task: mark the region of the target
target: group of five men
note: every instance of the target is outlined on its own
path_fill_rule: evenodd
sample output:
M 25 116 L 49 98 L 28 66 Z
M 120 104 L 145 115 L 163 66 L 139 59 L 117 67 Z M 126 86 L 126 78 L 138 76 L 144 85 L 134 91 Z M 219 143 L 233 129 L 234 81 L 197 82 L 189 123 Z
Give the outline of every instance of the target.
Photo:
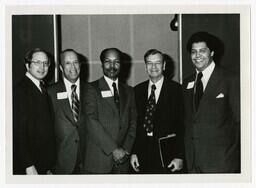
M 191 36 L 187 44 L 196 72 L 183 82 L 183 86 L 165 77 L 164 73 L 166 66 L 164 55 L 159 50 L 153 49 L 147 51 L 144 56 L 145 65 L 149 80 L 141 83 L 133 88 L 119 81 L 120 69 L 122 65 L 122 52 L 116 48 L 109 48 L 101 51 L 100 58 L 104 75 L 99 79 L 89 84 L 80 80 L 81 63 L 78 53 L 71 49 L 64 50 L 60 55 L 60 68 L 64 78 L 46 89 L 42 80 L 47 74 L 50 64 L 47 53 L 40 49 L 34 49 L 28 52 L 25 57 L 26 74 L 23 80 L 15 88 L 13 96 L 13 174 L 126 174 L 131 172 L 145 174 L 177 173 L 181 172 L 198 173 L 240 173 L 240 114 L 239 81 L 231 73 L 216 65 L 213 59 L 215 51 L 211 35 L 205 32 L 198 32 Z M 163 163 L 160 140 L 172 138 L 172 147 L 165 149 L 167 154 L 170 158 L 167 164 Z

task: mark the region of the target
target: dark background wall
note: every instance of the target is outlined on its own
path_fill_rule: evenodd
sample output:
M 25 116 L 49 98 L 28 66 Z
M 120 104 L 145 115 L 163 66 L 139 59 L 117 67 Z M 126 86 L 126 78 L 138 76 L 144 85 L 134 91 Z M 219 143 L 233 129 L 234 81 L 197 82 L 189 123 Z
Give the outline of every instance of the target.
M 24 55 L 29 49 L 39 47 L 46 50 L 52 55 L 54 51 L 53 28 L 53 17 L 50 15 L 35 15 L 31 16 L 27 15 L 13 15 L 12 18 L 12 57 L 13 85 L 16 85 L 23 77 L 26 71 L 24 64 Z M 49 80 L 53 81 L 53 73 L 54 69 L 51 67 L 51 73 L 48 78 Z M 54 62 L 52 62 L 52 66 L 54 66 Z
M 185 78 L 192 73 L 193 73 L 194 69 L 192 63 L 190 59 L 190 55 L 186 49 L 186 45 L 187 41 L 192 34 L 199 31 L 205 31 L 215 36 L 220 39 L 220 45 L 218 49 L 218 53 L 215 52 L 215 55 L 218 56 L 217 60 L 220 65 L 230 70 L 239 74 L 240 70 L 240 19 L 239 14 L 182 14 L 182 50 L 183 62 L 182 60 L 183 66 L 182 65 L 183 73 L 183 78 Z
M 61 29 L 60 33 L 62 37 L 60 49 L 73 48 L 87 57 L 90 75 L 88 81 L 96 80 L 102 74 L 101 65 L 98 58 L 100 52 L 104 47 L 115 46 L 128 53 L 131 64 L 128 82 L 131 86 L 148 78 L 147 77 L 143 60 L 143 56 L 146 50 L 152 48 L 157 48 L 168 54 L 174 64 L 174 80 L 179 81 L 178 42 L 178 32 L 174 32 L 170 30 L 169 23 L 173 19 L 173 15 L 110 15 L 97 15 L 93 16 L 83 15 L 75 16 L 69 15 L 61 16 Z M 194 71 L 189 54 L 186 50 L 186 43 L 189 37 L 194 33 L 198 31 L 206 31 L 214 35 L 219 38 L 223 45 L 222 55 L 217 63 L 239 74 L 240 70 L 240 29 L 239 14 L 182 14 L 182 63 L 183 79 Z M 53 15 L 14 15 L 12 18 L 12 55 L 13 83 L 14 85 L 24 76 L 25 70 L 23 58 L 26 51 L 32 48 L 39 47 L 45 49 L 52 55 L 54 51 L 53 32 Z M 53 83 L 54 77 L 54 62 L 52 62 L 51 69 L 48 79 Z M 115 31 L 114 36 L 110 36 L 113 32 L 114 26 L 119 26 Z M 219 49 L 221 52 L 221 45 Z

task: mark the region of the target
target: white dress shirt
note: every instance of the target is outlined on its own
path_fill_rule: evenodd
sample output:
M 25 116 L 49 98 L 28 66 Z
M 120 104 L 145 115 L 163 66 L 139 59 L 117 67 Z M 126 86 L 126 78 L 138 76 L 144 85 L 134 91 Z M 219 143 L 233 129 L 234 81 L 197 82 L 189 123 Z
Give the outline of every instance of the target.
M 113 97 L 114 95 L 114 90 L 112 85 L 113 83 L 114 82 L 116 83 L 116 85 L 118 93 L 119 93 L 118 84 L 118 79 L 117 79 L 114 81 L 113 80 L 104 75 L 104 78 L 108 85 L 111 91 Z
M 25 74 L 36 86 L 40 91 L 41 92 L 42 92 L 40 86 L 40 81 L 32 76 L 29 72 L 25 72 L 27 73 Z
M 72 105 L 72 101 L 71 97 L 72 91 L 71 86 L 75 84 L 77 86 L 76 89 L 76 93 L 78 97 L 78 100 L 80 100 L 80 81 L 79 77 L 78 80 L 74 83 L 72 83 L 69 81 L 64 77 L 63 78 L 64 82 L 66 89 L 66 90 L 68 97 L 70 105 L 71 107 Z
M 204 91 L 208 83 L 210 77 L 215 67 L 215 65 L 214 60 L 203 72 L 202 70 L 203 78 L 202 76 L 201 80 L 203 84 L 203 91 Z M 196 71 L 198 76 L 199 71 L 197 70 Z
M 162 78 L 155 83 L 154 83 L 150 80 L 149 79 L 148 92 L 148 99 L 151 93 L 151 86 L 154 84 L 156 86 L 155 93 L 156 104 L 157 102 L 158 101 L 161 90 L 163 84 L 164 78 L 164 76 L 162 76 Z

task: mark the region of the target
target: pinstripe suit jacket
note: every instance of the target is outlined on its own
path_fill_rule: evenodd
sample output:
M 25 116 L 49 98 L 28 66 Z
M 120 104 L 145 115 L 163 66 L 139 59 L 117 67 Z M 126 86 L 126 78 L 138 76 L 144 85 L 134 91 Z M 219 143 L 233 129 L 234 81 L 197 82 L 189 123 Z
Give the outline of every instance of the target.
M 109 173 L 113 167 L 114 163 L 112 153 L 113 150 L 119 147 L 123 147 L 126 151 L 130 152 L 135 138 L 136 132 L 136 108 L 134 94 L 133 90 L 131 87 L 121 83 L 120 82 L 118 86 L 119 90 L 120 102 L 120 115 L 115 103 L 113 97 L 103 97 L 101 91 L 111 91 L 107 84 L 107 83 L 103 77 L 90 84 L 93 85 L 89 89 L 85 98 L 86 112 L 88 116 L 86 148 L 84 166 L 85 164 L 85 170 L 90 172 L 97 173 Z

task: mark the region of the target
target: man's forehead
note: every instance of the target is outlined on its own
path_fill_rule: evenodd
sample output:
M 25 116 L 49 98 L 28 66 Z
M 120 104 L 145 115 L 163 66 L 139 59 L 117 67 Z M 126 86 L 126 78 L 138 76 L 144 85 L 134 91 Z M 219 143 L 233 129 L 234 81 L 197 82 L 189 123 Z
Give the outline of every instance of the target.
M 110 50 L 106 52 L 105 57 L 106 58 L 109 56 L 117 56 L 119 59 L 120 55 L 116 50 Z
M 146 59 L 148 62 L 150 58 L 150 60 L 155 60 L 155 59 L 159 60 L 163 60 L 163 56 L 159 53 L 155 53 L 157 54 L 150 54 Z
M 78 59 L 78 58 L 77 54 L 71 51 L 67 51 L 69 52 L 65 52 L 63 55 L 63 58 L 66 59 L 75 59 L 73 58 L 77 59 Z
M 32 59 L 48 59 L 48 57 L 46 53 L 42 52 L 36 52 L 32 55 Z
M 207 43 L 203 41 L 201 42 L 194 42 L 192 45 L 192 49 L 199 48 L 208 48 L 207 44 L 205 44 Z

